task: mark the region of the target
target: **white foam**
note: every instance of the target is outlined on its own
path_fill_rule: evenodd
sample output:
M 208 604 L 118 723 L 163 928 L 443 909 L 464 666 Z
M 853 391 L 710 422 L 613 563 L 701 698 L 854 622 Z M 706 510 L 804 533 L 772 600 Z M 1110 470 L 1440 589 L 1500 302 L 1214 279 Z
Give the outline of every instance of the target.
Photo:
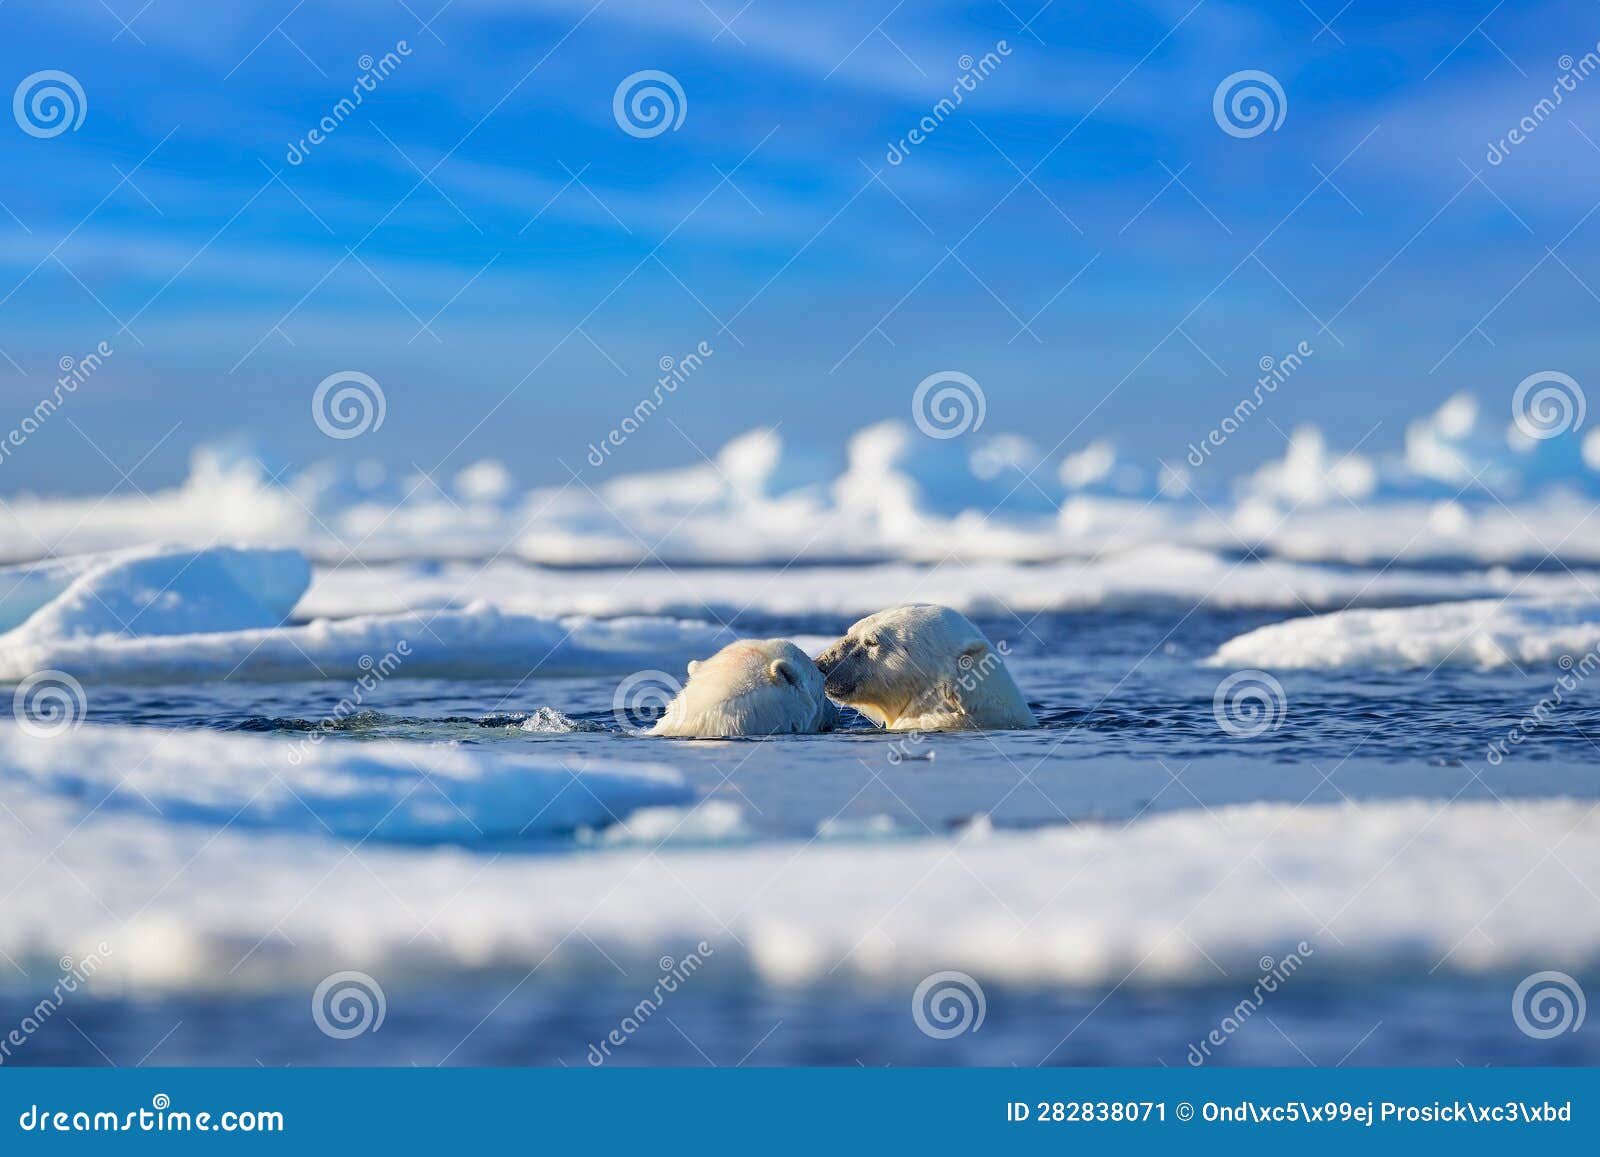
M 81 800 L 53 815 L 30 796 L 13 794 L 28 829 L 0 842 L 0 878 L 10 882 L 0 949 L 26 966 L 105 940 L 114 949 L 96 982 L 152 988 L 309 984 L 336 968 L 362 967 L 383 978 L 482 965 L 541 970 L 535 984 L 565 968 L 599 967 L 592 945 L 626 966 L 708 939 L 720 961 L 697 984 L 802 983 L 851 976 L 911 982 L 937 969 L 960 968 L 986 983 L 1112 984 L 1215 983 L 1219 969 L 1253 978 L 1263 955 L 1280 956 L 1303 940 L 1315 950 L 1305 967 L 1325 983 L 1347 971 L 1381 969 L 1390 979 L 1523 967 L 1579 970 L 1600 960 L 1600 927 L 1592 897 L 1600 882 L 1600 823 L 1592 804 L 1558 800 L 1514 804 L 1411 802 L 1333 806 L 1247 805 L 1168 814 L 1133 824 L 949 839 L 730 846 L 703 850 L 629 849 L 556 857 L 482 857 L 451 850 L 362 846 L 354 857 L 336 841 L 112 817 Z
M 1208 660 L 1209 665 L 1259 668 L 1400 667 L 1473 666 L 1482 668 L 1543 666 L 1560 659 L 1567 667 L 1600 644 L 1600 601 L 1566 602 L 1518 600 L 1480 600 L 1388 610 L 1353 610 L 1296 619 L 1262 627 L 1228 641 Z
M 531 713 L 518 724 L 519 729 L 526 732 L 548 734 L 568 734 L 578 732 L 596 732 L 608 730 L 603 725 L 571 717 L 552 707 L 543 706 Z

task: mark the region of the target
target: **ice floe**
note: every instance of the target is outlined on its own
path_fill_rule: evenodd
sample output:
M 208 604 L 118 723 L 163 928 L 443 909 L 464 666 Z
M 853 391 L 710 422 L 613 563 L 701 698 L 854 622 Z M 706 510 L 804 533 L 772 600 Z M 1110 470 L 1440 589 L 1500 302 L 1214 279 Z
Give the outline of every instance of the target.
M 0 682 L 18 682 L 41 670 L 63 670 L 80 682 L 175 682 L 233 680 L 355 679 L 369 677 L 468 677 L 621 673 L 648 667 L 676 667 L 714 652 L 732 636 L 713 624 L 654 617 L 624 617 L 601 621 L 582 616 L 552 617 L 526 613 L 505 613 L 481 601 L 458 609 L 288 622 L 311 576 L 307 561 L 296 551 L 212 547 L 202 550 L 150 547 L 46 566 L 0 572 L 0 621 L 17 623 L 0 638 Z
M 1211 665 L 1273 669 L 1355 667 L 1392 668 L 1432 668 L 1444 665 L 1480 667 L 1546 667 L 1554 661 L 1568 670 L 1600 645 L 1600 600 L 1555 602 L 1520 599 L 1483 599 L 1453 603 L 1384 610 L 1352 610 L 1295 619 L 1262 627 L 1227 641 L 1208 661 Z
M 648 764 L 558 760 L 541 756 L 384 740 L 356 742 L 311 731 L 298 736 L 275 738 L 85 724 L 59 734 L 38 737 L 13 726 L 0 726 L 0 779 L 10 800 L 58 817 L 152 818 L 172 825 L 197 824 L 208 834 L 227 828 L 244 832 L 306 833 L 357 842 L 462 843 L 533 837 L 624 823 L 636 809 L 655 810 L 693 800 L 696 794 L 676 770 Z
M 620 833 L 624 846 L 572 856 L 476 856 L 455 848 L 346 847 L 325 836 L 255 833 L 93 812 L 94 800 L 10 792 L 22 829 L 0 843 L 0 878 L 9 881 L 0 950 L 25 967 L 104 941 L 114 950 L 96 983 L 140 988 L 309 985 L 335 968 L 359 967 L 388 979 L 473 967 L 540 968 L 539 978 L 615 962 L 647 962 L 703 940 L 716 944 L 717 964 L 697 984 L 806 984 L 844 976 L 910 983 L 936 969 L 960 968 L 986 984 L 1205 984 L 1257 975 L 1259 957 L 1297 951 L 1307 962 L 1298 983 L 1323 984 L 1354 971 L 1399 978 L 1533 968 L 1585 969 L 1600 961 L 1600 926 L 1592 896 L 1600 881 L 1600 818 L 1591 802 L 1442 803 L 1427 801 L 1311 806 L 1252 804 L 1164 814 L 1128 825 L 1091 825 L 969 838 L 860 839 L 657 849 L 688 818 L 684 812 L 647 812 Z M 191 794 L 172 775 L 157 802 L 174 808 Z M 705 836 L 732 836 L 734 816 L 723 806 Z M 242 760 L 234 774 L 256 784 L 264 774 Z M 213 772 L 192 791 L 202 793 L 217 783 Z M 619 786 L 635 799 L 640 785 L 629 779 Z
M 151 539 L 295 546 L 317 561 L 516 558 L 556 565 L 869 561 L 1042 561 L 1143 544 L 1174 545 L 1224 552 L 1255 549 L 1312 561 L 1535 560 L 1600 561 L 1600 524 L 1589 521 L 1600 486 L 1600 444 L 1581 430 L 1535 440 L 1464 393 L 1407 425 L 1399 444 L 1382 445 L 1382 432 L 1349 447 L 1311 425 L 1296 428 L 1281 453 L 1265 462 L 1232 458 L 1230 445 L 1197 464 L 1182 453 L 1136 456 L 1092 431 L 1057 442 L 1050 431 L 978 433 L 956 440 L 929 439 L 904 420 L 869 424 L 834 447 L 808 448 L 766 427 L 748 431 L 692 465 L 663 470 L 631 471 L 625 456 L 592 458 L 573 478 L 528 488 L 495 459 L 456 465 L 445 481 L 368 462 L 317 464 L 292 473 L 242 445 L 201 447 L 183 484 L 165 490 L 97 497 L 10 495 L 0 511 L 0 559 L 23 561 L 131 546 Z
M 1567 599 L 1600 588 L 1600 572 L 1523 574 L 1500 568 L 1469 568 L 1457 571 L 1389 568 L 1382 572 L 1273 559 L 1235 558 L 1196 548 L 1152 545 L 1108 552 L 1100 557 L 1023 566 L 1002 562 L 948 564 L 936 567 L 902 563 L 769 569 L 721 567 L 569 569 L 532 566 L 504 560 L 485 566 L 462 563 L 356 566 L 318 571 L 300 609 L 310 615 L 343 616 L 369 611 L 433 610 L 484 600 L 505 611 L 552 614 L 730 616 L 745 612 L 798 616 L 830 615 L 849 620 L 908 600 L 941 603 L 970 614 L 1111 609 L 1269 608 L 1289 611 L 1401 605 L 1513 593 Z

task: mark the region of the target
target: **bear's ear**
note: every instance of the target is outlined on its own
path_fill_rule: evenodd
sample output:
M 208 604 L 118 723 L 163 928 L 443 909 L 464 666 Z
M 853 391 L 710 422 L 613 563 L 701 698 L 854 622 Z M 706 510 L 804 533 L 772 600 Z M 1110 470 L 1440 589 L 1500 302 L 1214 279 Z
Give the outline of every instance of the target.
M 691 676 L 693 676 L 697 669 L 702 665 L 702 661 L 698 660 L 690 660 L 687 665 L 687 673 Z
M 780 658 L 772 662 L 767 670 L 773 682 L 785 682 L 798 687 L 800 683 L 798 675 L 788 660 Z

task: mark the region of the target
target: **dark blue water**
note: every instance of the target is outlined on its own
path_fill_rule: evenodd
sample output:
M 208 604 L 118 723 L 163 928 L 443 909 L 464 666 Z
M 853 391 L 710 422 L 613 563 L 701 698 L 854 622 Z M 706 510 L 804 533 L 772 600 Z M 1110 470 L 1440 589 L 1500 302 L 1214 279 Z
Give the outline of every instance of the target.
M 1483 670 L 1455 666 L 1405 671 L 1336 670 L 1276 672 L 1287 699 L 1278 727 L 1245 740 L 1220 728 L 1213 709 L 1217 684 L 1229 671 L 1200 665 L 1221 643 L 1256 627 L 1286 618 L 1281 612 L 1195 612 L 1186 616 L 1121 612 L 979 619 L 991 639 L 1008 641 L 1015 673 L 1049 738 L 1015 735 L 1005 739 L 1031 751 L 1041 745 L 1081 757 L 1105 754 L 1142 755 L 1184 760 L 1224 754 L 1255 760 L 1339 759 L 1354 755 L 1404 761 L 1485 763 L 1486 750 L 1548 693 L 1562 671 L 1559 667 Z M 363 715 L 339 726 L 345 737 L 437 738 L 467 743 L 528 742 L 556 739 L 515 731 L 515 724 L 540 707 L 551 706 L 574 719 L 622 734 L 631 720 L 618 720 L 611 705 L 616 678 L 485 681 L 391 680 L 367 696 Z M 285 684 L 214 683 L 188 687 L 98 687 L 92 701 L 95 721 L 293 733 L 318 726 L 350 691 L 339 681 Z M 1556 715 L 1516 750 L 1519 761 L 1600 756 L 1600 689 L 1579 688 Z M 824 634 L 842 629 L 836 620 L 745 615 L 731 624 L 744 634 L 775 637 Z M 865 730 L 870 726 L 847 710 L 846 729 Z

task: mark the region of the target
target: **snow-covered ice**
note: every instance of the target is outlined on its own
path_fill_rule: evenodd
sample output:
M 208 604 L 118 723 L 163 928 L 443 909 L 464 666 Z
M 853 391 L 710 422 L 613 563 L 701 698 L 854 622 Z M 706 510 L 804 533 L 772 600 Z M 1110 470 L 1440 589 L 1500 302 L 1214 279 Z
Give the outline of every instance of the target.
M 838 448 L 810 449 L 764 427 L 735 437 L 707 460 L 675 469 L 630 473 L 620 458 L 589 469 L 567 484 L 522 488 L 506 465 L 489 459 L 463 467 L 449 483 L 414 474 L 392 475 L 376 463 L 319 464 L 290 473 L 237 446 L 200 448 L 185 482 L 169 489 L 101 497 L 15 495 L 0 510 L 0 558 L 19 561 L 138 545 L 153 539 L 294 546 L 321 562 L 513 558 L 546 564 L 726 563 L 876 561 L 1037 562 L 1147 544 L 1187 546 L 1225 554 L 1256 549 L 1308 561 L 1367 563 L 1440 560 L 1600 562 L 1600 525 L 1590 520 L 1600 475 L 1576 438 L 1532 442 L 1461 394 L 1408 426 L 1398 446 L 1341 447 L 1314 426 L 1296 428 L 1280 456 L 1263 462 L 1235 459 L 1227 446 L 1200 466 L 1133 455 L 1102 438 L 1050 448 L 1048 440 L 998 432 L 945 443 L 923 437 L 904 421 L 865 426 Z
M 831 615 L 847 621 L 907 601 L 935 602 L 972 614 L 1067 612 L 1205 607 L 1223 609 L 1332 610 L 1348 606 L 1389 606 L 1511 594 L 1569 599 L 1600 588 L 1600 572 L 1517 574 L 1501 568 L 1450 571 L 1391 568 L 1380 572 L 1272 559 L 1233 558 L 1198 548 L 1150 545 L 1109 552 L 1098 558 L 1025 565 L 1002 562 L 950 564 L 934 567 L 906 563 L 769 569 L 721 567 L 572 570 L 501 561 L 484 566 L 465 563 L 349 566 L 317 571 L 300 609 L 307 615 L 338 617 L 375 611 L 434 610 L 484 600 L 504 611 L 545 614 L 731 616 L 744 612 L 794 616 Z
M 1395 609 L 1353 610 L 1301 618 L 1262 627 L 1228 641 L 1207 661 L 1214 666 L 1267 668 L 1400 667 L 1433 668 L 1446 664 L 1483 668 L 1545 666 L 1558 661 L 1566 669 L 1600 646 L 1600 600 L 1571 602 L 1489 599 Z
M 0 727 L 0 778 L 14 807 L 39 810 L 46 828 L 68 815 L 98 816 L 105 820 L 142 818 L 215 830 L 318 834 L 357 842 L 466 843 L 567 832 L 621 823 L 638 808 L 657 809 L 693 800 L 696 794 L 676 770 L 647 763 L 588 762 L 393 741 L 348 742 L 313 731 L 289 738 L 87 725 L 54 736 L 35 736 L 9 725 Z
M 732 637 L 715 624 L 656 617 L 624 617 L 601 621 L 582 616 L 557 618 L 525 613 L 505 613 L 486 603 L 428 613 L 365 615 L 288 624 L 310 577 L 309 565 L 297 551 L 212 547 L 200 551 L 152 546 L 42 567 L 13 568 L 13 584 L 1 572 L 0 618 L 18 623 L 0 637 L 0 682 L 19 682 L 38 670 L 64 670 L 83 683 L 236 680 L 358 679 L 375 669 L 384 677 L 470 677 L 623 673 L 646 667 L 682 667 L 689 659 L 710 655 Z
M 638 812 L 614 836 L 617 846 L 572 856 L 483 856 L 452 848 L 337 841 L 296 808 L 367 823 L 408 792 L 449 794 L 478 824 L 520 822 L 545 799 L 579 822 L 601 809 L 580 790 L 551 797 L 557 773 L 517 776 L 474 751 L 429 757 L 422 776 L 391 751 L 341 753 L 291 782 L 306 804 L 273 783 L 259 742 L 186 736 L 198 754 L 184 755 L 184 744 L 84 728 L 73 747 L 0 739 L 10 805 L 26 827 L 0 843 L 0 878 L 9 881 L 0 950 L 27 967 L 103 940 L 116 947 L 100 983 L 141 988 L 297 985 L 363 960 L 408 977 L 469 967 L 590 967 L 595 949 L 617 962 L 645 962 L 708 939 L 724 962 L 704 983 L 796 984 L 843 976 L 913 980 L 939 968 L 959 968 L 996 983 L 1213 983 L 1218 969 L 1252 977 L 1260 955 L 1312 944 L 1321 977 L 1382 970 L 1391 978 L 1521 967 L 1582 969 L 1600 961 L 1600 928 L 1591 893 L 1600 879 L 1600 820 L 1592 803 L 1555 799 L 1498 803 L 1416 801 L 1308 806 L 1249 804 L 1171 813 L 1124 825 L 1084 824 L 1017 835 L 977 826 L 961 836 L 877 839 L 868 827 L 849 840 L 737 844 L 738 809 L 722 802 L 696 827 L 695 809 Z M 86 749 L 145 761 L 118 809 L 98 805 L 121 771 L 102 772 L 87 792 L 67 790 Z M 618 768 L 585 782 L 611 794 L 610 810 L 662 800 L 681 789 L 667 777 Z M 470 823 L 440 798 L 405 819 L 425 836 L 460 835 Z M 716 848 L 658 846 L 683 828 Z M 220 823 L 240 805 L 268 831 Z M 207 823 L 177 822 L 186 808 Z

